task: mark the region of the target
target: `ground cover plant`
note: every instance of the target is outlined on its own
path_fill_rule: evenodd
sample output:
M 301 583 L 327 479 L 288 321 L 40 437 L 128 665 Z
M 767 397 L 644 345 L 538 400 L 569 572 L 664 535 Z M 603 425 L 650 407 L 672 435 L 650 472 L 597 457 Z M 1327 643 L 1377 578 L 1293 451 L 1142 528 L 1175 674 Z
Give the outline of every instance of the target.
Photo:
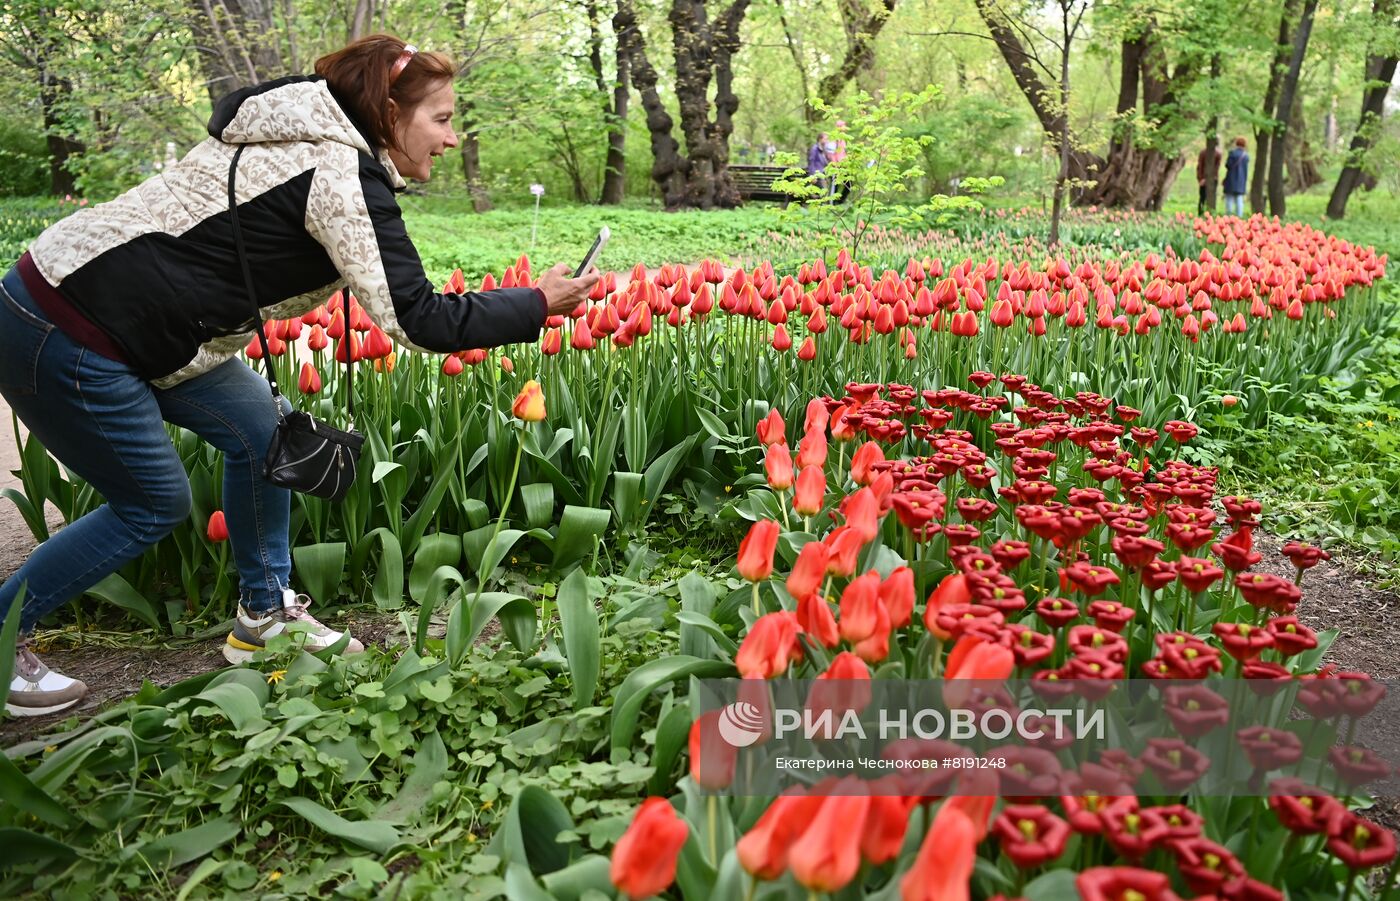
M 1255 473 L 1286 480 L 1289 458 L 1269 459 L 1322 403 L 1339 420 L 1359 401 L 1383 412 L 1393 385 L 1377 377 L 1395 354 L 1386 255 L 1299 223 L 1138 216 L 1068 217 L 1077 242 L 1051 254 L 1034 237 L 1033 214 L 990 211 L 949 232 L 907 233 L 883 226 L 868 235 L 866 259 L 812 257 L 782 234 L 754 240 L 755 254 L 615 272 L 587 307 L 550 323 L 538 346 L 431 358 L 397 349 L 346 294 L 299 319 L 277 322 L 270 361 L 299 404 L 331 411 L 343 405 L 345 353 L 359 359 L 355 389 L 368 439 L 364 475 L 341 508 L 299 498 L 293 525 L 297 579 L 318 600 L 365 604 L 395 628 L 394 650 L 329 664 L 277 647 L 255 666 L 141 693 L 134 701 L 11 752 L 5 776 L 10 853 L 27 861 L 8 885 L 58 897 L 130 892 L 431 897 L 435 891 L 516 897 L 640 893 L 634 854 L 675 863 L 674 879 L 653 887 L 677 897 L 808 894 L 787 867 L 744 867 L 742 847 L 770 800 L 720 805 L 698 793 L 690 679 L 744 672 L 761 644 L 760 618 L 804 614 L 781 574 L 834 535 L 890 475 L 872 525 L 884 537 L 842 550 L 885 581 L 907 566 L 909 626 L 877 625 L 852 639 L 828 609 L 838 640 L 882 665 L 949 667 L 961 635 L 931 641 L 961 547 L 981 544 L 1014 587 L 988 639 L 1056 634 L 1056 667 L 1103 663 L 1065 650 L 1088 624 L 1050 629 L 1030 610 L 1048 593 L 1092 614 L 1073 555 L 1118 577 L 1107 616 L 1133 609 L 1119 666 L 1138 675 L 1166 636 L 1187 632 L 1227 668 L 1216 626 L 1255 620 L 1229 578 L 1199 593 L 1182 588 L 1176 560 L 1197 558 L 1203 574 L 1249 556 L 1250 530 L 1284 521 L 1250 509 L 1229 532 L 1171 522 L 1228 495 L 1250 495 Z M 217 454 L 176 433 L 194 490 L 198 528 L 167 542 L 48 625 L 125 615 L 162 634 L 218 629 L 230 590 L 219 513 Z M 1200 812 L 1225 897 L 1272 897 L 1257 883 L 1326 885 L 1331 893 L 1370 891 L 1314 839 L 1298 839 L 1286 867 L 1272 859 L 1285 835 L 1271 820 L 1245 839 L 1239 824 L 1272 816 L 1262 801 L 1239 800 Z M 1014 868 L 993 834 L 957 851 L 972 868 L 974 896 L 1068 897 L 1077 871 L 1132 865 L 1109 840 L 1077 841 L 1042 874 Z M 1140 517 L 1174 581 L 1154 594 L 1116 553 L 1110 524 L 1074 539 L 1035 532 L 1015 511 L 1040 506 L 1058 529 L 1109 502 Z M 45 503 L 72 519 L 99 500 L 25 439 L 19 489 L 4 494 L 41 538 Z M 909 806 L 894 854 L 863 868 L 857 884 L 894 897 L 918 858 L 923 827 L 963 805 Z M 774 579 L 741 548 L 737 574 L 726 571 L 740 538 L 760 519 L 782 549 Z M 1292 459 L 1388 457 L 1361 437 L 1337 447 L 1321 429 Z M 809 601 L 800 672 L 815 676 L 829 652 Z M 471 286 L 529 282 L 529 257 L 472 277 Z M 1261 656 L 1293 673 L 1315 672 L 1329 635 L 1299 657 Z M 1176 846 L 1161 845 L 1149 859 L 1184 895 Z M 1132 493 L 1175 481 L 1201 491 L 1183 501 Z M 1391 521 L 1378 513 L 1356 534 L 1386 541 Z M 1141 877 L 1116 871 L 1095 876 L 1104 886 Z M 543 395 L 543 419 L 516 403 Z M 987 824 L 964 809 L 975 837 Z M 846 593 L 842 575 L 820 595 Z

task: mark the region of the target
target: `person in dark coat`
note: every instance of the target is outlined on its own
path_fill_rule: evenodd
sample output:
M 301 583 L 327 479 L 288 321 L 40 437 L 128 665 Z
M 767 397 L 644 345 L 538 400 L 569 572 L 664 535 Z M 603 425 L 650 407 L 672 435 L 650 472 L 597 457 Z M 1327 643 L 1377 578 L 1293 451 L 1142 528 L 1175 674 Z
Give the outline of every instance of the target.
M 1199 152 L 1196 164 L 1196 175 L 1199 189 L 1198 206 L 1198 216 L 1204 215 L 1208 197 L 1208 187 L 1219 174 L 1221 162 L 1221 153 L 1215 142 L 1219 139 L 1213 137 L 1210 143 Z
M 1247 140 L 1242 136 L 1235 139 L 1235 146 L 1231 150 L 1225 162 L 1225 175 L 1223 183 L 1227 215 L 1233 214 L 1242 217 L 1244 213 L 1244 196 L 1247 192 L 1249 156 L 1246 150 Z

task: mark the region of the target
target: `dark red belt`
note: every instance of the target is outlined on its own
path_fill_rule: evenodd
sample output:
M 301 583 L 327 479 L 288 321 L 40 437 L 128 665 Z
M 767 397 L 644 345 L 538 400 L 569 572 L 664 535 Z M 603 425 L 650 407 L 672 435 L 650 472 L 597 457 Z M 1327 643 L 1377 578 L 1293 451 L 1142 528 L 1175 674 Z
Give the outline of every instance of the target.
M 77 344 L 116 362 L 127 363 L 125 356 L 112 337 L 92 322 L 40 273 L 27 250 L 18 261 L 17 268 L 24 285 L 51 323 Z

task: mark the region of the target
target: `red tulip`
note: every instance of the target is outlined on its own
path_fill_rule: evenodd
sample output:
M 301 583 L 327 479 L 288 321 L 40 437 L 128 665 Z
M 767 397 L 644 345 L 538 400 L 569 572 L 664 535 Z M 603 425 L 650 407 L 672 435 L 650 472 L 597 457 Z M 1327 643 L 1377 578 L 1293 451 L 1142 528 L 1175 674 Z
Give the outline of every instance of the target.
M 819 590 L 827 574 L 829 551 L 826 545 L 819 541 L 809 541 L 800 550 L 787 579 L 786 586 L 790 595 L 799 600 L 815 593 Z
M 833 892 L 845 887 L 855 876 L 861 864 L 861 840 L 871 803 L 869 795 L 831 795 L 826 797 L 808 826 L 788 850 L 788 865 L 795 879 L 810 890 L 820 892 Z
M 825 800 L 824 796 L 803 794 L 801 789 L 792 789 L 775 799 L 752 828 L 737 842 L 736 851 L 741 865 L 759 880 L 776 880 L 787 868 L 789 851 L 792 844 L 807 828 Z
M 773 558 L 780 531 L 779 523 L 771 520 L 759 520 L 753 524 L 739 547 L 737 568 L 742 577 L 752 582 L 758 582 L 767 579 L 771 574 L 773 566 Z
M 800 660 L 803 655 L 798 636 L 801 631 L 795 612 L 780 611 L 763 615 L 756 620 L 741 644 L 735 658 L 735 664 L 743 678 L 771 678 L 784 672 L 790 664 Z
M 689 825 L 678 816 L 665 798 L 650 797 L 640 805 L 628 828 L 615 846 L 610 869 L 610 878 L 615 886 L 635 901 L 664 891 L 674 882 L 678 857 L 689 836 Z
M 879 598 L 880 577 L 872 570 L 849 582 L 841 597 L 839 626 L 841 638 L 850 642 L 858 642 L 870 637 L 877 629 L 880 610 L 884 608 Z
M 886 460 L 883 450 L 875 441 L 867 441 L 858 448 L 851 458 L 851 477 L 853 482 L 858 485 L 868 485 L 871 477 L 870 467 L 874 463 Z
M 880 584 L 879 595 L 889 614 L 891 626 L 896 629 L 902 628 L 910 624 L 915 600 L 915 586 L 913 570 L 906 566 L 901 566 L 894 569 L 889 576 Z
M 722 737 L 718 729 L 719 718 L 724 711 L 720 709 L 707 712 L 694 721 L 690 730 L 688 744 L 691 777 L 697 785 L 707 789 L 718 790 L 727 788 L 733 780 L 737 758 L 737 749 Z
M 207 524 L 206 535 L 209 541 L 216 543 L 227 541 L 229 536 L 224 513 L 221 509 L 211 514 Z
M 768 445 L 765 455 L 765 472 L 769 486 L 775 490 L 782 492 L 791 488 L 794 480 L 793 465 L 791 454 L 786 444 L 779 443 Z
M 813 516 L 822 509 L 826 488 L 826 476 L 822 465 L 802 467 L 797 476 L 793 504 L 794 511 L 803 516 Z
M 785 442 L 785 424 L 781 415 L 776 409 L 772 409 L 767 416 L 758 422 L 757 429 L 758 438 L 764 446 Z
M 912 867 L 907 871 L 900 882 L 901 898 L 905 901 L 969 901 L 969 886 L 976 860 L 976 846 L 979 840 L 977 828 L 965 812 L 950 802 L 944 802 L 929 829 Z

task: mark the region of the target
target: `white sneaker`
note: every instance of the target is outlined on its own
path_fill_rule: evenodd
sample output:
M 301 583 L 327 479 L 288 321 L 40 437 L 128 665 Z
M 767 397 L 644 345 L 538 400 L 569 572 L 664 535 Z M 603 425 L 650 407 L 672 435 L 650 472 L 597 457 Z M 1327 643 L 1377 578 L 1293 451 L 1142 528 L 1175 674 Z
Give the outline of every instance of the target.
M 309 614 L 310 598 L 285 588 L 282 608 L 262 614 L 250 614 L 240 603 L 233 628 L 224 645 L 223 654 L 230 663 L 238 664 L 248 661 L 255 652 L 264 648 L 268 639 L 288 631 L 294 632 L 294 641 L 302 641 L 304 650 L 314 653 L 328 649 L 340 641 L 344 633 L 330 629 Z M 361 653 L 364 649 L 362 643 L 351 637 L 341 654 Z
M 34 653 L 28 639 L 21 639 L 16 648 L 15 663 L 6 705 L 7 712 L 14 716 L 35 716 L 62 711 L 78 703 L 87 693 L 87 686 L 81 681 L 67 677 L 48 668 Z

